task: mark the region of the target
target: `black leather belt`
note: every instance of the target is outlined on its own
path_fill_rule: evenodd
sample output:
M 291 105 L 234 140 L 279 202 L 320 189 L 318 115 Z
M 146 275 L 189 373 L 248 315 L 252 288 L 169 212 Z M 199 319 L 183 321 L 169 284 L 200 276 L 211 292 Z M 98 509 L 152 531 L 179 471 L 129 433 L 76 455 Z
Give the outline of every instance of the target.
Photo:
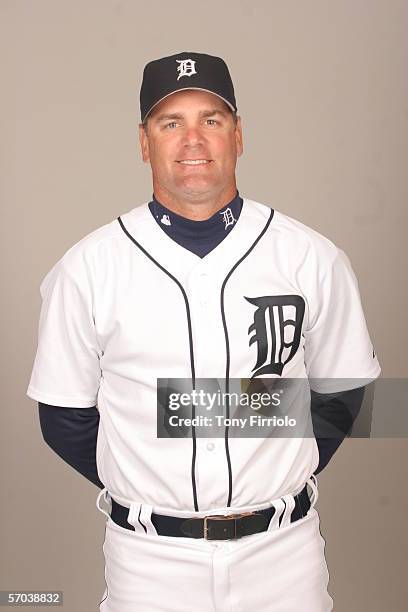
M 211 515 L 199 518 L 183 518 L 151 513 L 151 521 L 159 535 L 180 537 L 203 538 L 209 540 L 223 540 L 238 539 L 244 536 L 266 531 L 270 521 L 276 511 L 274 506 L 252 512 L 246 512 L 238 514 L 222 515 Z M 305 516 L 310 508 L 310 500 L 306 486 L 294 497 L 295 506 L 291 514 L 291 523 Z M 129 508 L 122 506 L 112 498 L 111 518 L 115 523 L 124 528 L 135 531 L 134 527 L 127 522 Z M 142 522 L 140 522 L 141 526 L 146 530 Z

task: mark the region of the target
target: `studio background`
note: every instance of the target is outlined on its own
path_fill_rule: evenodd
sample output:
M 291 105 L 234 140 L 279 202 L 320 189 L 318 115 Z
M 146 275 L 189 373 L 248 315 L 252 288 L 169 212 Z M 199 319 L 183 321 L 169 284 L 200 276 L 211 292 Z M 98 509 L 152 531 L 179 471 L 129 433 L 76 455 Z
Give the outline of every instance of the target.
M 138 143 L 139 91 L 143 67 L 147 61 L 184 50 L 206 52 L 224 57 L 232 73 L 244 135 L 244 154 L 238 163 L 238 186 L 240 194 L 264 203 L 320 231 L 348 254 L 358 279 L 369 329 L 385 378 L 407 378 L 406 352 L 407 338 L 407 200 L 408 108 L 407 103 L 408 3 L 396 0 L 270 1 L 142 2 L 126 0 L 0 0 L 0 53 L 2 68 L 0 107 L 1 151 L 2 385 L 2 408 L 0 415 L 1 510 L 0 590 L 63 590 L 65 612 L 96 611 L 104 589 L 103 563 L 104 517 L 94 508 L 98 489 L 58 458 L 42 441 L 36 403 L 25 395 L 36 349 L 41 280 L 58 259 L 83 236 L 151 197 L 150 167 L 141 162 Z M 318 505 L 330 577 L 329 588 L 336 612 L 404 612 L 408 595 L 406 568 L 408 494 L 406 489 L 407 439 L 347 439 L 318 479 L 320 493 Z

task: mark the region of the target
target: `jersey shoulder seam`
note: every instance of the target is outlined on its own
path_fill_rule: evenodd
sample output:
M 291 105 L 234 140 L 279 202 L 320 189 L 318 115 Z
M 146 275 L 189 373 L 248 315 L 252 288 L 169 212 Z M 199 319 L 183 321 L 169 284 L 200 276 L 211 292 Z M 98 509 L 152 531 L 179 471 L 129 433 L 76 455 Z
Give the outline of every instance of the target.
M 123 237 L 123 231 L 118 222 L 118 216 L 115 219 L 104 225 L 94 230 L 83 237 L 75 243 L 64 253 L 60 259 L 63 264 L 68 263 L 76 254 L 92 256 L 95 249 L 103 243 L 115 239 Z M 120 215 L 121 219 L 127 219 L 128 223 L 128 227 L 133 227 L 137 221 L 142 222 L 147 218 L 147 215 L 140 214 L 134 215 L 135 211 L 148 205 L 146 204 L 137 207 Z M 104 234 L 98 240 L 98 234 Z M 137 217 L 132 219 L 132 214 Z

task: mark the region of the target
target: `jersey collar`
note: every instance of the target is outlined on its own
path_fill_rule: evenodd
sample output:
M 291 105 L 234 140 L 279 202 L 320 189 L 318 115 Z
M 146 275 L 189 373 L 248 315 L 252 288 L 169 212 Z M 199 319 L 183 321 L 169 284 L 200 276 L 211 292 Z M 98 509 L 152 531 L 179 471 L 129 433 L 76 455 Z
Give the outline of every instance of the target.
M 270 211 L 269 207 L 258 205 L 251 200 L 243 198 L 242 210 L 238 219 L 234 226 L 234 231 L 230 231 L 222 242 L 202 258 L 179 245 L 163 231 L 151 214 L 148 203 L 138 206 L 121 217 L 123 222 L 133 237 L 157 262 L 182 282 L 194 270 L 205 269 L 212 272 L 218 276 L 225 276 L 255 242 L 268 221 Z

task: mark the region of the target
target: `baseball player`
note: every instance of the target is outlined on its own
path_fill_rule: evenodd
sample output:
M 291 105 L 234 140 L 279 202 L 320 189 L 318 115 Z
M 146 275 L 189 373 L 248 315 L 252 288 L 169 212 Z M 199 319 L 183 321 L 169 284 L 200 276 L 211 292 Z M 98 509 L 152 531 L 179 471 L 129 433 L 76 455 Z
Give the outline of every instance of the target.
M 152 166 L 153 200 L 135 207 L 82 239 L 64 254 L 42 281 L 38 347 L 27 395 L 38 401 L 44 439 L 61 457 L 101 488 L 96 505 L 107 517 L 104 550 L 106 588 L 99 608 L 103 612 L 247 612 L 252 609 L 280 612 L 326 612 L 333 608 L 316 503 L 318 492 L 316 474 L 324 467 L 349 431 L 361 405 L 365 386 L 381 374 L 367 329 L 356 279 L 346 255 L 327 238 L 270 206 L 239 195 L 235 173 L 236 163 L 243 150 L 242 128 L 230 74 L 223 59 L 201 53 L 185 52 L 149 62 L 144 69 L 140 98 L 141 108 L 140 141 L 143 161 Z M 310 381 L 307 408 L 321 419 L 333 422 L 337 436 L 234 437 L 226 424 L 221 437 L 200 437 L 193 422 L 187 437 L 158 437 L 158 379 L 187 381 L 194 391 L 202 379 L 224 381 L 228 390 L 235 380 L 257 381 L 263 377 L 284 382 L 289 379 Z M 108 513 L 101 503 L 102 496 L 108 504 Z

